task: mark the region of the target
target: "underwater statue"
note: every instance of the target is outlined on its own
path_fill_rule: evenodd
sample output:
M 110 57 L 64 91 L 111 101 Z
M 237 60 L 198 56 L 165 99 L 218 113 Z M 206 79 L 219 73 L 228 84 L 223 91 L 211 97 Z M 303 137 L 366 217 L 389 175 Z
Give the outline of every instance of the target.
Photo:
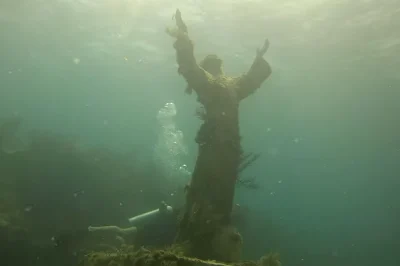
M 188 255 L 204 259 L 213 259 L 221 261 L 237 261 L 240 257 L 242 241 L 241 236 L 231 224 L 231 217 L 236 181 L 238 177 L 239 168 L 243 155 L 240 142 L 239 121 L 239 103 L 244 99 L 256 91 L 271 74 L 271 67 L 263 57 L 270 45 L 267 39 L 261 49 L 258 49 L 253 64 L 248 72 L 238 77 L 230 77 L 223 74 L 222 61 L 217 55 L 208 55 L 198 64 L 195 58 L 193 41 L 189 38 L 187 27 L 183 21 L 179 9 L 175 13 L 176 28 L 167 28 L 167 33 L 175 39 L 174 45 L 178 66 L 178 73 L 184 77 L 187 82 L 187 93 L 196 92 L 198 101 L 203 105 L 203 111 L 200 116 L 204 122 L 197 135 L 196 140 L 199 149 L 196 163 L 190 183 L 186 188 L 186 204 L 179 222 L 179 228 L 176 240 L 179 243 L 188 243 Z

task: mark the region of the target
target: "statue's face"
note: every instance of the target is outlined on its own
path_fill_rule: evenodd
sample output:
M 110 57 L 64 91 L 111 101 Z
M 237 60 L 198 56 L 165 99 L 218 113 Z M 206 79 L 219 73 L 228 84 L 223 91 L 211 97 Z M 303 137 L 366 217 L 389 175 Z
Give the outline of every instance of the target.
M 222 68 L 223 61 L 215 55 L 207 55 L 203 60 L 200 65 L 201 65 L 201 67 L 212 75 L 215 76 L 221 75 L 223 73 Z

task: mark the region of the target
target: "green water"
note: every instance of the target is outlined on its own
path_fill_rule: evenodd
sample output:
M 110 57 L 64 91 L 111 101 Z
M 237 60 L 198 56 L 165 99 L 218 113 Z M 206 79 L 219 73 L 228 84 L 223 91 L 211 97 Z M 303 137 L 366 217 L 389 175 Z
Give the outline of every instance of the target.
M 199 60 L 207 54 L 215 53 L 223 58 L 226 73 L 233 76 L 248 70 L 255 55 L 255 51 L 267 37 L 271 45 L 266 57 L 273 69 L 273 74 L 256 93 L 241 104 L 241 129 L 244 150 L 263 153 L 262 158 L 245 175 L 256 176 L 261 187 L 258 191 L 238 190 L 236 201 L 254 209 L 245 237 L 245 253 L 252 258 L 257 257 L 270 247 L 283 250 L 290 258 L 290 265 L 318 265 L 319 260 L 332 265 L 397 265 L 396 251 L 400 245 L 399 240 L 400 138 L 400 103 L 400 2 L 392 0 L 346 0 L 250 1 L 226 0 L 213 1 L 95 0 L 22 1 L 1 0 L 0 8 L 0 118 L 18 113 L 25 119 L 21 135 L 29 136 L 30 130 L 48 130 L 77 137 L 81 143 L 90 146 L 104 146 L 114 150 L 125 151 L 136 148 L 145 159 L 152 157 L 161 132 L 156 113 L 167 103 L 173 102 L 177 107 L 176 127 L 183 132 L 182 144 L 188 149 L 182 160 L 192 170 L 196 156 L 195 134 L 201 124 L 194 114 L 197 105 L 195 96 L 184 95 L 185 82 L 177 73 L 172 39 L 165 32 L 165 27 L 173 25 L 172 15 L 179 6 L 195 45 L 196 56 Z

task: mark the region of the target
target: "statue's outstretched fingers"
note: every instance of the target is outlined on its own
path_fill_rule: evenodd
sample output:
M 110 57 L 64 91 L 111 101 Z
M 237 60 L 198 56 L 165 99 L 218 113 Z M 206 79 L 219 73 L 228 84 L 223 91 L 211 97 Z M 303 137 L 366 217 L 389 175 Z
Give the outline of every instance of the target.
M 261 49 L 259 47 L 256 52 L 257 56 L 261 57 L 264 56 L 268 49 L 270 44 L 268 39 L 265 39 L 264 43 Z
M 180 10 L 178 9 L 177 8 L 175 15 L 176 24 L 179 29 L 180 30 L 185 33 L 187 33 L 187 27 L 183 21 Z

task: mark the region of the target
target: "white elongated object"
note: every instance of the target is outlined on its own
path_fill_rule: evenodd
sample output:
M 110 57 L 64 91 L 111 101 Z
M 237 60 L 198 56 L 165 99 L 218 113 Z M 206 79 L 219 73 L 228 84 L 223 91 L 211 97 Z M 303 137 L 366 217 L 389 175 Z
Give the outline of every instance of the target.
M 121 227 L 110 225 L 112 226 L 96 226 L 98 227 L 93 226 L 89 226 L 88 229 L 89 232 L 94 232 L 98 231 L 107 232 L 114 232 L 114 233 L 127 235 L 132 233 L 136 233 L 137 232 L 137 228 L 133 226 L 128 228 L 119 228 Z
M 141 214 L 128 219 L 131 224 L 136 224 L 147 221 L 148 220 L 157 219 L 155 218 L 161 215 L 167 215 L 172 213 L 173 212 L 173 208 L 165 203 L 166 202 L 161 202 L 161 204 L 160 208 Z

